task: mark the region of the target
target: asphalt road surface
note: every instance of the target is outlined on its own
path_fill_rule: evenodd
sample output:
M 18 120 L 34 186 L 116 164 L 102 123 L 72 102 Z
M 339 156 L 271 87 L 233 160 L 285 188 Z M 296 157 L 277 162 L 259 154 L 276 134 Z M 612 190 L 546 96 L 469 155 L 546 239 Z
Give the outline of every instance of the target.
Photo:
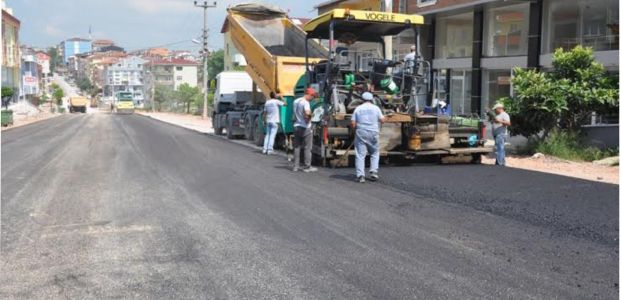
M 316 173 L 293 173 L 283 157 L 266 157 L 252 149 L 216 137 L 204 135 L 136 115 L 101 114 L 69 115 L 2 132 L 2 173 L 0 298 L 111 298 L 296 299 L 609 299 L 618 297 L 618 186 L 506 168 L 487 166 L 442 166 L 436 165 L 382 166 L 380 183 L 359 184 L 353 181 L 352 169 L 322 169 Z

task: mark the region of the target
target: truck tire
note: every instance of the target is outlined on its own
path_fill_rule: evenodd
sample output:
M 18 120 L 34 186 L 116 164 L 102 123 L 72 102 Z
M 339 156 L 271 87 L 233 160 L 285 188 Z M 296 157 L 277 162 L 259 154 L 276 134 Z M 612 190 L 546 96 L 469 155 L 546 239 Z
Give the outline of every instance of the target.
M 69 112 L 72 113 L 73 113 L 73 107 L 71 106 L 69 106 Z
M 229 123 L 227 126 L 226 133 L 226 135 L 228 139 L 233 139 L 236 137 L 233 134 L 232 127 Z
M 251 119 L 246 118 L 245 121 L 245 136 L 247 140 L 253 141 L 254 139 L 254 124 Z
M 253 134 L 255 146 L 262 146 L 264 141 L 264 133 L 261 129 L 259 125 L 259 117 L 255 118 L 253 124 L 253 128 L 254 134 Z
M 222 135 L 223 133 L 223 128 L 221 127 L 214 127 L 214 131 L 216 135 Z

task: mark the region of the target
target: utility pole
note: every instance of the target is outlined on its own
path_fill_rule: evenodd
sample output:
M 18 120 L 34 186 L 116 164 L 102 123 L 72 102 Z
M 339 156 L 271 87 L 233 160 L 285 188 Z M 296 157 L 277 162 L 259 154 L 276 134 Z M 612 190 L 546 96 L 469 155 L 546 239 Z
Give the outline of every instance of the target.
M 194 1 L 195 7 L 199 7 L 203 8 L 204 12 L 203 38 L 203 79 L 204 95 L 204 99 L 202 117 L 204 119 L 206 119 L 208 114 L 207 112 L 209 87 L 208 84 L 208 57 L 209 53 L 208 46 L 208 23 L 207 12 L 208 8 L 212 8 L 216 7 L 217 3 L 215 0 L 212 5 L 208 5 L 207 1 L 202 1 L 202 4 L 199 4 L 198 1 Z

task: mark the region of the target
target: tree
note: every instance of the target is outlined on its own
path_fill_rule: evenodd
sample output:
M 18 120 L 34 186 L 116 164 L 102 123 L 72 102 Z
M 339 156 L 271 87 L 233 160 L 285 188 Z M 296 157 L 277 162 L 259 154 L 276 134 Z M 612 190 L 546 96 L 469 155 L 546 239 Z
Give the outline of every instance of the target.
M 190 87 L 188 83 L 184 83 L 180 85 L 179 86 L 176 92 L 176 98 L 183 103 L 186 108 L 186 113 L 190 114 L 190 107 L 192 103 L 196 103 L 197 96 L 201 95 L 200 94 L 198 87 Z
M 533 137 L 541 133 L 544 140 L 550 131 L 555 128 L 565 129 L 575 132 L 580 131 L 581 125 L 592 112 L 605 113 L 618 111 L 618 84 L 612 77 L 608 75 L 602 65 L 595 62 L 591 49 L 578 46 L 569 52 L 559 49 L 555 51 L 553 59 L 553 70 L 547 73 L 536 70 L 526 70 L 519 68 L 514 69 L 515 76 L 512 80 L 515 97 L 498 100 L 505 104 L 507 111 L 512 117 L 511 134 L 516 135 L 523 135 L 527 137 Z
M 64 96 L 64 91 L 60 88 L 55 88 L 52 95 L 55 100 L 57 105 L 62 105 L 62 99 Z
M 93 89 L 93 86 L 90 80 L 86 77 L 81 77 L 83 78 L 78 79 L 77 84 L 78 88 L 80 88 L 80 90 L 86 93 L 90 93 L 90 90 Z
M 224 50 L 220 49 L 212 53 L 209 57 L 208 65 L 209 79 L 210 80 L 214 79 L 216 75 L 223 71 L 224 69 Z
M 8 109 L 8 105 L 14 94 L 14 89 L 10 87 L 3 87 L 1 88 L 1 92 L 2 106 L 6 107 L 4 108 L 7 109 Z
M 50 57 L 50 72 L 54 73 L 57 65 L 60 63 L 60 57 L 59 57 L 57 48 L 54 47 L 50 47 L 52 48 L 49 48 L 47 53 Z
M 154 100 L 158 105 L 156 110 L 161 111 L 162 105 L 166 101 L 171 99 L 174 91 L 169 87 L 164 85 L 158 84 L 156 84 L 154 88 Z

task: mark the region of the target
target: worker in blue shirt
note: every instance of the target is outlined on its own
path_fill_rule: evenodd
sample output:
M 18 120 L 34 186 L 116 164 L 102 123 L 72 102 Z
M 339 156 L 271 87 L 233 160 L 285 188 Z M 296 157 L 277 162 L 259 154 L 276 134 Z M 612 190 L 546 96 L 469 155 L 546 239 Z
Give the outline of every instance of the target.
M 370 156 L 370 180 L 374 181 L 379 179 L 378 173 L 379 163 L 379 139 L 380 125 L 385 119 L 379 107 L 373 103 L 374 96 L 369 91 L 362 94 L 363 103 L 354 110 L 351 121 L 352 128 L 355 129 L 355 138 L 354 143 L 356 155 L 355 163 L 357 180 L 362 183 L 365 182 L 365 158 L 368 152 Z

